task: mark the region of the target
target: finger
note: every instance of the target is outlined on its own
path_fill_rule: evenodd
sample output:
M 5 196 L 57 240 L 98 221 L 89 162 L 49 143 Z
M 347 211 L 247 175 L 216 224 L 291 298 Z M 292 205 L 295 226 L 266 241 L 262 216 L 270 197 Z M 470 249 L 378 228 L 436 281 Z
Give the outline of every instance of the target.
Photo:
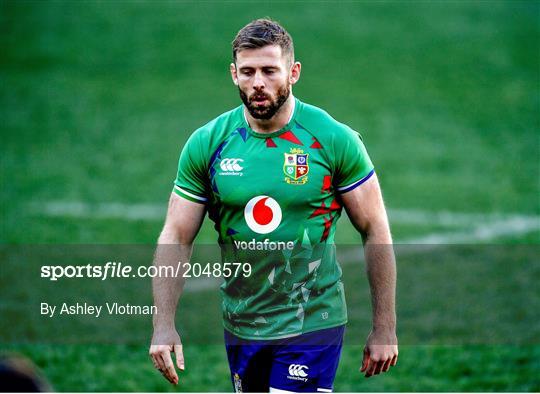
M 391 365 L 391 366 L 395 366 L 397 364 L 398 356 L 399 355 L 395 355 L 392 360 Z
M 151 358 L 153 365 L 155 368 L 155 369 L 159 370 L 160 368 L 157 362 L 153 356 L 151 356 Z
M 158 367 L 156 362 L 153 356 L 153 350 L 154 349 L 150 348 L 149 354 L 148 354 L 152 362 L 152 363 L 157 370 L 157 366 Z
M 180 370 L 184 371 L 185 367 L 184 360 L 183 352 L 183 348 L 182 345 L 174 345 L 174 351 L 177 365 Z
M 371 376 L 373 376 L 372 375 L 371 371 L 374 363 L 371 359 L 369 359 L 365 369 L 364 371 L 365 373 L 365 377 L 367 378 Z
M 373 376 L 377 367 L 378 361 L 376 361 L 372 359 L 370 359 L 370 364 L 367 369 L 366 373 L 366 377 L 370 377 Z
M 390 359 L 387 359 L 383 366 L 382 371 L 383 372 L 387 372 L 389 370 L 392 360 L 392 358 L 388 358 Z
M 369 363 L 369 359 L 370 360 L 368 349 L 364 348 L 362 365 L 360 371 L 363 372 L 365 371 Z
M 164 366 L 164 370 L 163 371 L 165 376 L 171 383 L 176 384 L 178 383 L 178 377 L 174 368 L 174 365 L 172 361 L 171 356 L 169 351 L 164 351 L 161 353 L 161 357 L 163 361 Z
M 376 375 L 380 374 L 386 360 L 382 360 L 377 363 L 375 368 L 374 371 L 374 375 Z
M 160 353 L 156 352 L 155 353 L 151 353 L 152 360 L 155 367 L 159 370 L 164 370 L 164 365 L 160 356 Z
M 174 364 L 172 360 L 170 352 L 166 351 L 168 352 L 163 353 L 162 356 L 164 360 L 165 364 L 165 372 L 166 376 L 171 383 L 176 384 L 178 383 L 178 376 L 175 369 Z

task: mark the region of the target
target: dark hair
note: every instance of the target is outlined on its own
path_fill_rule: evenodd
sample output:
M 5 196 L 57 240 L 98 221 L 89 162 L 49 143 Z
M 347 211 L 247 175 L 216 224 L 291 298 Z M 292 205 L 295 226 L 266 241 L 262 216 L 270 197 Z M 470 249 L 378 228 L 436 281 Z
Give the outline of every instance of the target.
M 246 25 L 238 32 L 232 43 L 233 60 L 236 61 L 237 53 L 242 50 L 247 49 L 255 49 L 270 45 L 279 45 L 282 51 L 282 55 L 288 56 L 291 63 L 294 58 L 294 49 L 292 39 L 290 35 L 279 23 L 268 18 L 264 18 L 255 20 Z

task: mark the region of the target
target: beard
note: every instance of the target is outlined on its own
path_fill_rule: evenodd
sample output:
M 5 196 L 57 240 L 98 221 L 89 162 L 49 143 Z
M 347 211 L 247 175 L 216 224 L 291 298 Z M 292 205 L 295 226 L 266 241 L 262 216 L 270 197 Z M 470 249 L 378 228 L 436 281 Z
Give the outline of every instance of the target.
M 241 99 L 251 116 L 256 119 L 262 119 L 267 120 L 272 118 L 282 106 L 288 98 L 290 94 L 290 85 L 286 84 L 278 89 L 275 100 L 268 94 L 264 92 L 256 92 L 249 96 L 239 87 L 238 88 Z M 255 104 L 255 100 L 265 99 L 270 103 L 266 105 L 259 105 Z

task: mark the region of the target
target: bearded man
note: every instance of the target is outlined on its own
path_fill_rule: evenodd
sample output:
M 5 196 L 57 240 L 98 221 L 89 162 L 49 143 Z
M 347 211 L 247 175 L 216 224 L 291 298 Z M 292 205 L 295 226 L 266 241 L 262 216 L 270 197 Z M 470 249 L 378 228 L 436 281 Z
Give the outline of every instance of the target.
M 219 116 L 193 133 L 182 150 L 164 227 L 159 239 L 154 265 L 163 264 L 164 254 L 159 251 L 161 245 L 176 245 L 183 260 L 189 259 L 193 242 L 206 213 L 215 224 L 222 253 L 223 265 L 238 263 L 250 265 L 249 275 L 233 275 L 226 277 L 222 286 L 224 335 L 233 386 L 236 392 L 332 392 L 342 345 L 347 313 L 340 268 L 335 256 L 334 233 L 343 207 L 363 239 L 369 282 L 371 287 L 373 324 L 364 351 L 361 370 L 368 377 L 387 371 L 396 364 L 398 355 L 395 307 L 396 268 L 388 222 L 376 174 L 360 135 L 319 108 L 302 102 L 293 96 L 292 88 L 300 78 L 301 64 L 295 60 L 292 38 L 278 22 L 258 18 L 239 30 L 232 44 L 233 61 L 230 72 L 243 104 Z M 179 383 L 171 355 L 174 351 L 178 369 L 184 370 L 182 344 L 174 323 L 176 308 L 183 284 L 181 278 L 154 278 L 153 293 L 158 312 L 154 317 L 154 332 L 150 353 L 155 365 L 170 382 Z

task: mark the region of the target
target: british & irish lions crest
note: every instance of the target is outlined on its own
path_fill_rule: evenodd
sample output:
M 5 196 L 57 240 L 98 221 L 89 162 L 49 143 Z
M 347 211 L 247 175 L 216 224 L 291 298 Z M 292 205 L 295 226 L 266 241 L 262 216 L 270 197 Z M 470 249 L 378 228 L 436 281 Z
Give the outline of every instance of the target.
M 309 154 L 305 153 L 302 149 L 296 148 L 291 148 L 290 153 L 284 153 L 284 162 L 283 169 L 285 176 L 284 180 L 289 184 L 297 185 L 301 185 L 307 183 L 308 179 L 309 167 L 308 159 L 309 161 Z

